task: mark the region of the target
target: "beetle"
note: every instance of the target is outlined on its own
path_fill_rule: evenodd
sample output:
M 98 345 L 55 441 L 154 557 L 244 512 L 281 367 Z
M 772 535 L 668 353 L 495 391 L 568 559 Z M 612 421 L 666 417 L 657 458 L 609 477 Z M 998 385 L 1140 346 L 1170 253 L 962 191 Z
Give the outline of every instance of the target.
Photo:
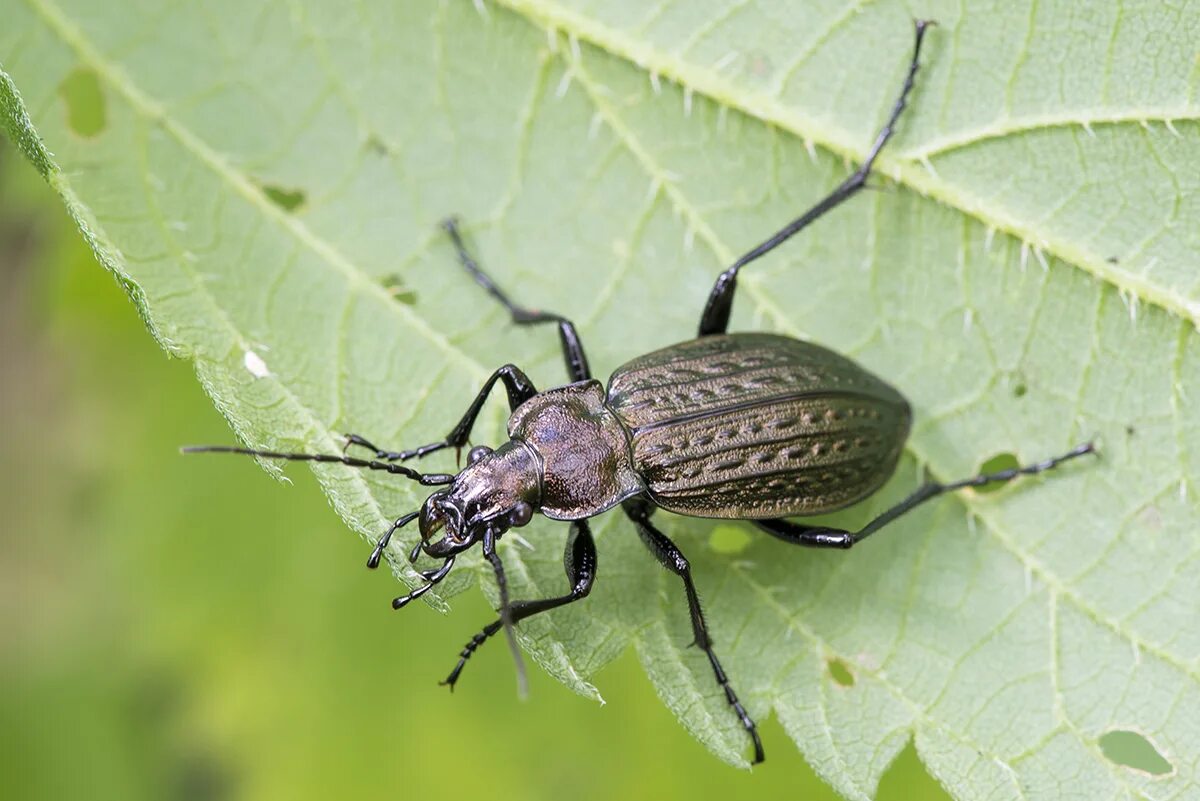
M 729 333 L 727 329 L 740 271 L 864 188 L 875 160 L 893 134 L 913 86 L 929 21 L 916 21 L 912 55 L 901 91 L 861 166 L 826 197 L 741 257 L 718 276 L 701 314 L 697 337 L 633 359 L 615 370 L 606 385 L 593 378 L 576 326 L 563 315 L 519 306 L 478 266 L 453 219 L 443 223 L 462 266 L 521 325 L 555 324 L 571 383 L 541 392 L 517 366 L 507 363 L 488 378 L 460 420 L 445 438 L 410 450 L 388 451 L 357 434 L 347 434 L 342 455 L 295 453 L 226 446 L 197 446 L 183 450 L 232 452 L 265 458 L 335 463 L 400 475 L 436 489 L 418 510 L 398 518 L 376 543 L 367 565 L 376 568 L 394 533 L 417 519 L 420 537 L 408 557 L 415 563 L 422 553 L 443 562 L 421 573 L 424 583 L 392 602 L 397 610 L 428 592 L 449 574 L 458 555 L 479 544 L 495 573 L 500 596 L 499 617 L 468 641 L 445 683 L 453 688 L 474 651 L 504 627 L 523 681 L 524 673 L 511 627 L 528 617 L 581 600 L 589 594 L 596 578 L 597 556 L 587 519 L 619 506 L 657 560 L 682 581 L 696 645 L 707 655 L 716 679 L 752 743 L 756 764 L 765 758 L 759 733 L 718 660 L 686 556 L 651 520 L 657 507 L 684 516 L 748 520 L 779 540 L 798 545 L 846 550 L 913 508 L 944 493 L 1039 473 L 1095 450 L 1091 442 L 1045 461 L 947 483 L 928 482 L 857 531 L 795 523 L 786 518 L 828 513 L 855 504 L 876 492 L 893 474 L 910 429 L 911 407 L 898 391 L 845 356 L 810 342 L 770 333 Z M 507 531 L 528 524 L 535 513 L 571 523 L 563 558 L 569 591 L 558 597 L 511 601 L 496 544 Z M 465 468 L 455 474 L 418 472 L 399 463 L 450 448 L 462 453 L 481 408 L 499 382 L 509 402 L 508 441 L 494 449 L 479 444 L 469 450 Z M 351 446 L 371 451 L 371 460 L 346 455 Z

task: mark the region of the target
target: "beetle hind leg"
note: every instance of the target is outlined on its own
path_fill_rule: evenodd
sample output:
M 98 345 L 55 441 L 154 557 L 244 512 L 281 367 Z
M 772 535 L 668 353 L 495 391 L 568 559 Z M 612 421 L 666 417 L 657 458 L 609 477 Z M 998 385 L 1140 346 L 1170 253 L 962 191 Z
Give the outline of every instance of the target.
M 857 532 L 826 527 L 802 525 L 783 519 L 768 519 L 751 521 L 768 533 L 788 543 L 811 547 L 847 549 L 866 538 L 894 520 L 925 502 L 946 493 L 969 487 L 1006 483 L 1021 475 L 1035 475 L 1055 468 L 1067 461 L 1096 452 L 1094 444 L 1088 441 L 1065 453 L 1042 461 L 993 473 L 983 473 L 970 478 L 948 483 L 927 482 L 903 500 L 878 516 Z
M 643 541 L 663 566 L 680 577 L 684 585 L 695 639 L 693 644 L 703 650 L 708 658 L 719 686 L 753 742 L 755 764 L 764 762 L 764 753 L 762 743 L 755 723 L 738 698 L 714 651 L 687 559 L 673 542 L 649 521 L 654 507 L 643 498 L 633 498 L 622 503 L 623 509 L 636 526 Z
M 455 219 L 451 217 L 442 222 L 442 226 L 449 235 L 462 265 L 483 288 L 509 311 L 515 325 L 531 325 L 543 323 L 557 323 L 567 371 L 573 383 L 591 378 L 590 370 L 582 344 L 574 324 L 564 317 L 555 313 L 532 309 L 517 305 L 507 295 L 482 269 L 466 247 Z

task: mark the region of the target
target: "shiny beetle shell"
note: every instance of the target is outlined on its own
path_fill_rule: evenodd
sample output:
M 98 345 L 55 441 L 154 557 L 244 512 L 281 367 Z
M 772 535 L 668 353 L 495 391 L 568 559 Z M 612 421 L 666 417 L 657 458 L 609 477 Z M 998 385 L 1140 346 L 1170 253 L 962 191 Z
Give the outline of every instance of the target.
M 759 332 L 705 337 L 667 347 L 631 361 L 616 370 L 609 381 L 607 405 L 629 431 L 633 463 L 655 503 L 670 511 L 696 517 L 757 519 L 826 513 L 852 504 L 875 492 L 891 475 L 910 429 L 910 406 L 896 390 L 849 359 L 820 346 L 784 336 Z

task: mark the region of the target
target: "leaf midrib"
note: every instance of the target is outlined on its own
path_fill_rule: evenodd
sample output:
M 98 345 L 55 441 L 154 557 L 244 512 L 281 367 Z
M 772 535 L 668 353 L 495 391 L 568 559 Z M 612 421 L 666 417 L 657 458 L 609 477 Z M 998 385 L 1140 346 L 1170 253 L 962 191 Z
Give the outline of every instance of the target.
M 1051 116 L 1022 118 L 933 140 L 924 147 L 907 152 L 908 160 L 885 149 L 877 162 L 877 171 L 921 194 L 926 195 L 994 230 L 998 230 L 1085 272 L 1124 293 L 1200 326 L 1200 302 L 1139 276 L 1114 267 L 1104 254 L 1091 252 L 1067 240 L 1045 236 L 1002 208 L 987 208 L 984 203 L 974 201 L 964 188 L 945 181 L 934 171 L 927 157 L 977 142 L 1040 128 L 1076 125 L 1089 130 L 1091 125 L 1140 123 L 1152 120 L 1170 124 L 1176 121 L 1200 121 L 1200 113 L 1190 111 L 1182 113 L 1164 107 L 1145 110 L 1149 118 L 1132 113 L 1098 115 L 1094 118 L 1072 119 Z M 841 129 L 819 127 L 767 93 L 736 85 L 711 69 L 692 64 L 576 12 L 533 0 L 493 0 L 554 38 L 565 33 L 572 41 L 584 41 L 655 76 L 662 76 L 716 104 L 770 124 L 843 157 L 861 161 L 866 149 L 849 143 L 855 138 Z

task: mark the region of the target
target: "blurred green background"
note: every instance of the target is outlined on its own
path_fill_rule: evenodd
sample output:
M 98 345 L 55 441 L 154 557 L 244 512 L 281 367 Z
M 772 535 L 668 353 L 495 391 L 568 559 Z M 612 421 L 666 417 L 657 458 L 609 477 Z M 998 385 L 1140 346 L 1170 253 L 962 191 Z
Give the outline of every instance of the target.
M 0 770 L 6 799 L 319 799 L 347 797 L 582 799 L 664 796 L 691 798 L 833 798 L 775 721 L 760 721 L 770 759 L 750 773 L 717 761 L 687 734 L 658 699 L 631 652 L 596 677 L 606 707 L 576 696 L 533 667 L 530 700 L 517 700 L 505 647 L 482 650 L 455 695 L 437 686 L 463 644 L 492 614 L 477 590 L 457 598 L 448 617 L 418 604 L 397 615 L 387 603 L 400 589 L 385 571 L 370 574 L 363 566 L 369 548 L 340 523 L 306 469 L 289 469 L 294 485 L 274 483 L 250 460 L 185 459 L 176 452 L 180 443 L 231 442 L 231 433 L 202 392 L 187 363 L 169 360 L 153 341 L 115 281 L 95 262 L 52 192 L 5 140 L 0 142 L 0 417 L 3 421 L 0 549 Z M 883 779 L 881 799 L 945 798 L 909 747 Z

